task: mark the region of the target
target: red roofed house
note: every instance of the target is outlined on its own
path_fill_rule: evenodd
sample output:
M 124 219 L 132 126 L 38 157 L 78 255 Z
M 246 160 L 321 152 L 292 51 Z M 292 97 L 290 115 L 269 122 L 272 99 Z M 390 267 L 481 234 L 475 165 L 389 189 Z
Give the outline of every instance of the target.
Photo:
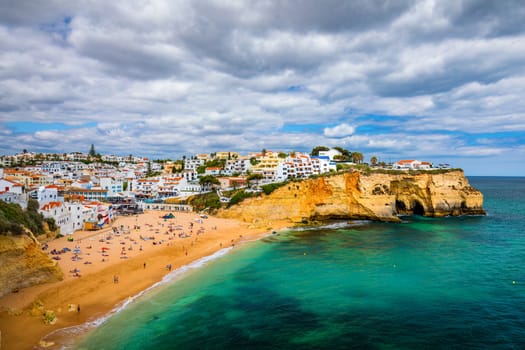
M 402 170 L 428 170 L 432 168 L 431 163 L 427 162 L 422 162 L 418 160 L 400 160 L 393 165 L 393 169 Z
M 2 178 L 1 180 L 0 178 L 0 192 L 8 192 L 18 194 L 22 194 L 23 192 L 23 186 L 20 184 L 16 182 L 8 180 Z
M 59 187 L 55 185 L 49 185 L 47 186 L 42 186 L 38 188 L 37 193 L 37 199 L 41 208 L 45 205 L 50 202 L 62 202 L 64 201 L 63 197 L 59 197 L 58 194 Z

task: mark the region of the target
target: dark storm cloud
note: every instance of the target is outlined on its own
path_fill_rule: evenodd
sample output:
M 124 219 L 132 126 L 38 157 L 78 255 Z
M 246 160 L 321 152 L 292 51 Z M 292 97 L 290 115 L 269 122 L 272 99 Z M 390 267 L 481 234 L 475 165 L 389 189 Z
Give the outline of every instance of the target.
M 514 35 L 525 32 L 525 7 L 523 1 L 519 0 L 504 0 L 500 1 L 488 0 L 465 0 L 458 3 L 459 9 L 456 13 L 452 13 L 450 18 L 453 25 L 467 31 L 471 34 L 480 34 L 492 37 Z
M 78 52 L 86 57 L 89 57 L 104 64 L 104 69 L 110 74 L 119 75 L 133 79 L 147 80 L 170 77 L 176 74 L 179 70 L 178 61 L 174 58 L 155 51 L 153 48 L 141 47 L 135 46 L 132 38 L 121 40 L 106 39 L 98 40 L 87 40 L 77 47 Z
M 345 31 L 360 32 L 373 28 L 381 28 L 388 27 L 391 22 L 412 5 L 414 1 L 365 0 L 349 1 L 328 0 L 324 1 L 309 0 L 305 1 L 297 0 L 293 1 L 279 1 L 273 3 L 269 12 L 270 20 L 273 26 L 304 32 L 312 31 L 333 32 Z
M 8 26 L 32 26 L 59 21 L 73 12 L 76 6 L 71 1 L 51 0 L 42 1 L 18 0 L 2 0 L 0 3 L 0 22 Z
M 196 53 L 196 57 L 210 59 L 218 68 L 226 70 L 231 74 L 247 77 L 254 74 L 259 74 L 288 69 L 299 70 L 307 70 L 316 69 L 321 62 L 337 54 L 336 50 L 320 52 L 313 41 L 306 48 L 300 40 L 303 35 L 325 35 L 345 33 L 352 35 L 375 27 L 380 28 L 386 27 L 410 5 L 413 1 L 360 1 L 344 2 L 333 0 L 320 2 L 310 1 L 255 2 L 247 6 L 237 7 L 213 3 L 193 2 L 193 14 L 180 32 L 183 45 Z

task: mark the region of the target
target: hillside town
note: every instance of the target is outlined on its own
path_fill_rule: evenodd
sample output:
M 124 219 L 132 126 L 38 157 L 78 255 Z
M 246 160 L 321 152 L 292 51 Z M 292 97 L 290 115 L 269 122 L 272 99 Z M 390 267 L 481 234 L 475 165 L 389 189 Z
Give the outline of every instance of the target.
M 77 152 L 60 154 L 47 154 L 26 152 L 10 156 L 0 156 L 0 201 L 15 203 L 25 208 L 30 197 L 38 201 L 39 211 L 45 218 L 53 218 L 62 235 L 72 234 L 76 230 L 95 230 L 111 222 L 115 215 L 136 213 L 152 208 L 151 203 L 161 203 L 168 199 L 177 199 L 180 204 L 176 209 L 190 211 L 191 207 L 184 204 L 184 200 L 193 195 L 216 191 L 220 196 L 221 202 L 227 203 L 230 199 L 223 193 L 233 189 L 246 188 L 251 191 L 259 191 L 261 185 L 282 182 L 292 179 L 303 179 L 340 170 L 342 166 L 360 165 L 363 159 L 360 153 L 351 154 L 343 149 L 321 147 L 311 154 L 296 152 L 287 153 L 264 150 L 243 155 L 236 152 L 218 152 L 207 154 L 198 154 L 178 160 L 151 160 L 144 157 L 103 155 L 95 154 L 93 145 L 89 154 Z M 399 170 L 433 170 L 432 163 L 416 160 L 401 160 L 392 164 L 378 163 L 376 157 L 371 157 L 370 166 Z M 449 164 L 440 164 L 438 168 L 448 168 Z

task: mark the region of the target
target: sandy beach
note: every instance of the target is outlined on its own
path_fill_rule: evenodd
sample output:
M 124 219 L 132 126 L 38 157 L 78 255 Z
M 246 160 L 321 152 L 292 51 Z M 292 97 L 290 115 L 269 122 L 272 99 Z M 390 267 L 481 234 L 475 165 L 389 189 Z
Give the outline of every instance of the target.
M 71 242 L 65 237 L 49 242 L 46 252 L 55 258 L 64 273 L 64 281 L 30 287 L 0 298 L 0 349 L 19 349 L 52 348 L 59 345 L 40 341 L 47 335 L 56 330 L 81 324 L 102 317 L 119 304 L 159 281 L 169 272 L 227 247 L 235 247 L 245 242 L 257 239 L 273 230 L 285 228 L 290 223 L 280 222 L 256 227 L 234 220 L 211 217 L 202 218 L 196 213 L 173 212 L 175 218 L 167 219 L 162 218 L 168 212 L 150 211 L 139 215 L 118 217 L 110 226 L 97 231 L 76 231 Z M 51 309 L 56 315 L 56 322 L 51 325 L 43 323 L 42 313 Z

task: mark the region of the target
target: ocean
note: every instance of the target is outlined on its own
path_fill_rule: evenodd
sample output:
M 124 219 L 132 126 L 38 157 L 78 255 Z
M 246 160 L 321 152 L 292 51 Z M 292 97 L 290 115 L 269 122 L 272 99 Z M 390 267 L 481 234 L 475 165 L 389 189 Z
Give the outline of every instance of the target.
M 487 216 L 444 218 L 404 217 L 402 223 L 336 222 L 320 227 L 280 232 L 198 263 L 183 273 L 174 273 L 172 280 L 152 289 L 103 322 L 72 348 L 78 349 L 152 349 L 524 349 L 525 343 L 525 178 L 470 177 L 471 185 L 483 192 Z

